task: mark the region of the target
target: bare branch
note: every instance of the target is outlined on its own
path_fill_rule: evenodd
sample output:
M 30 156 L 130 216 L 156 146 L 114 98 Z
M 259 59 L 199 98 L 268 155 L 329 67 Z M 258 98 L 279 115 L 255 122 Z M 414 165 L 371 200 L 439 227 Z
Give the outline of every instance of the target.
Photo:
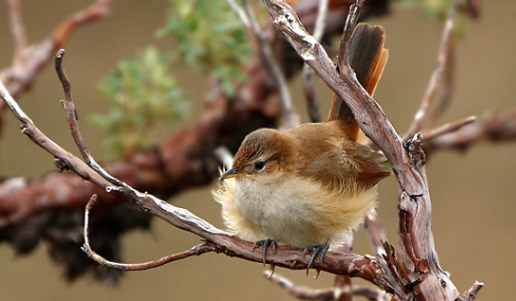
M 297 285 L 288 279 L 277 274 L 272 274 L 271 271 L 266 271 L 262 274 L 272 282 L 278 285 L 287 291 L 291 295 L 298 299 L 303 300 L 334 300 L 334 288 L 322 289 L 312 289 L 308 287 L 304 286 Z
M 395 293 L 401 298 L 432 299 L 441 298 L 445 300 L 454 300 L 459 297 L 459 293 L 447 274 L 439 267 L 431 227 L 431 203 L 427 185 L 424 165 L 425 158 L 420 139 L 414 139 L 405 144 L 401 138 L 396 132 L 379 106 L 360 85 L 354 76 L 345 54 L 343 64 L 339 63 L 340 75 L 336 71 L 332 62 L 320 44 L 307 33 L 296 14 L 285 1 L 271 0 L 264 0 L 273 19 L 275 27 L 280 31 L 299 54 L 319 75 L 334 92 L 346 102 L 364 133 L 382 150 L 390 162 L 397 177 L 401 192 L 399 204 L 400 212 L 400 224 L 398 244 L 398 259 L 393 262 L 401 265 L 396 270 L 400 272 L 398 280 L 403 282 L 408 280 L 409 286 L 405 286 L 407 291 Z M 345 28 L 342 43 L 349 43 L 349 33 Z M 358 8 L 362 2 L 358 1 Z M 349 21 L 350 26 L 354 23 Z
M 303 81 L 303 88 L 305 96 L 307 103 L 308 110 L 311 122 L 320 122 L 321 118 L 315 94 L 314 87 L 314 72 L 309 65 L 305 63 L 303 67 L 302 75 Z M 319 0 L 318 12 L 313 33 L 313 37 L 317 40 L 320 41 L 323 35 L 328 7 L 328 0 Z
M 251 24 L 248 17 L 247 16 L 246 12 L 239 7 L 237 3 L 233 0 L 226 0 L 226 1 L 233 11 L 239 18 L 245 27 L 249 29 L 251 28 Z
M 151 192 L 164 198 L 169 198 L 182 191 L 190 188 L 208 184 L 217 176 L 220 162 L 213 154 L 216 147 L 223 145 L 234 153 L 238 147 L 240 142 L 246 134 L 258 128 L 276 126 L 282 114 L 275 88 L 270 85 L 270 77 L 262 61 L 256 58 L 246 72 L 249 79 L 241 84 L 230 104 L 217 87 L 210 94 L 211 101 L 207 104 L 203 113 L 195 124 L 179 128 L 150 151 L 140 153 L 125 161 L 104 166 L 108 173 L 138 189 Z M 13 187 L 8 182 L 0 184 L 1 203 L 0 210 L 0 231 L 9 226 L 22 226 L 24 221 L 44 210 L 58 210 L 62 208 L 84 208 L 91 194 L 98 194 L 99 203 L 118 204 L 121 198 L 106 193 L 103 189 L 77 178 L 71 173 L 51 173 L 36 181 L 25 181 L 26 185 Z M 350 0 L 343 4 L 330 7 L 325 34 L 332 35 L 341 33 Z M 289 78 L 297 73 L 302 64 L 293 59 L 290 46 L 279 37 L 275 41 L 282 66 L 286 66 L 285 75 Z M 317 3 L 308 0 L 299 12 L 308 27 L 313 27 L 317 10 Z M 379 14 L 387 12 L 381 2 L 370 2 L 369 13 Z M 49 52 L 49 58 L 56 54 Z M 108 1 L 99 1 L 96 3 L 105 3 Z M 1 191 L 10 191 L 2 195 Z
M 471 116 L 454 122 L 448 123 L 436 129 L 431 130 L 423 133 L 421 135 L 421 139 L 424 143 L 424 141 L 433 139 L 437 137 L 445 134 L 454 132 L 467 125 L 472 123 L 476 121 L 476 117 L 475 116 Z
M 443 30 L 442 38 L 437 61 L 437 65 L 433 72 L 429 82 L 424 96 L 419 109 L 415 116 L 412 124 L 407 132 L 404 136 L 404 141 L 421 131 L 433 126 L 437 120 L 444 112 L 451 99 L 453 87 L 453 64 L 454 21 L 457 10 L 459 4 L 459 0 L 453 0 L 451 9 Z M 441 99 L 436 99 L 436 95 L 439 85 L 444 78 L 445 87 Z
M 24 49 L 26 49 L 28 43 L 26 34 L 22 19 L 20 5 L 20 0 L 10 0 L 8 1 L 10 13 L 10 24 L 15 46 L 14 57 L 15 60 L 21 58 L 22 53 Z M 17 64 L 17 62 L 13 62 L 13 66 Z
M 342 275 L 336 275 L 334 278 L 334 296 L 335 300 L 340 301 L 353 301 L 353 287 L 350 276 Z M 345 240 L 343 244 L 336 249 L 336 251 L 344 253 L 349 253 L 352 251 L 353 239 L 353 235 L 354 234 L 350 233 Z
M 26 40 L 19 13 L 19 4 L 17 0 L 10 0 L 12 32 L 15 37 L 16 47 L 15 55 L 13 59 L 13 65 L 0 71 L 0 79 L 6 86 L 11 95 L 15 96 L 30 87 L 39 71 L 53 58 L 55 51 L 64 45 L 67 41 L 73 29 L 79 26 L 104 17 L 106 14 L 110 0 L 98 0 L 87 8 L 72 15 L 58 25 L 48 37 L 39 43 L 28 46 Z M 0 102 L 0 112 L 4 109 L 5 105 Z
M 88 150 L 85 142 L 78 128 L 76 110 L 73 102 L 70 83 L 62 66 L 62 60 L 65 53 L 65 49 L 61 49 L 56 53 L 55 68 L 64 91 L 65 96 L 65 100 L 61 102 L 62 105 L 66 113 L 71 134 L 83 158 L 86 162 L 95 172 L 114 185 L 121 186 L 125 186 L 126 184 L 119 180 L 113 177 L 100 166 L 93 158 Z
M 428 138 L 424 143 L 424 147 L 427 152 L 432 152 L 439 149 L 454 149 L 464 151 L 474 144 L 484 141 L 497 142 L 506 142 L 516 139 L 516 108 L 505 112 L 490 112 L 486 113 L 476 121 L 468 124 L 455 131 Z
M 173 206 L 149 194 L 140 192 L 124 183 L 120 186 L 113 186 L 105 179 L 92 170 L 83 162 L 73 155 L 61 148 L 42 133 L 37 128 L 12 98 L 0 81 L 0 96 L 9 106 L 13 113 L 24 125 L 23 132 L 35 143 L 62 161 L 71 170 L 80 176 L 104 188 L 110 193 L 120 193 L 129 197 L 143 210 L 154 214 L 178 228 L 195 234 L 217 246 L 216 250 L 229 256 L 241 258 L 256 262 L 262 262 L 262 255 L 258 252 L 254 252 L 253 243 L 242 240 L 216 228 L 207 222 L 184 209 Z M 322 263 L 318 261 L 312 265 L 316 269 L 342 275 L 351 275 L 363 278 L 376 284 L 387 291 L 393 291 L 379 274 L 382 269 L 377 260 L 373 257 L 350 254 L 327 253 Z M 267 263 L 277 266 L 297 270 L 306 268 L 310 260 L 303 251 L 280 245 L 274 253 L 267 255 Z M 101 262 L 108 262 L 104 258 L 93 257 Z M 126 268 L 124 266 L 113 265 L 112 267 Z M 187 256 L 183 254 L 173 256 Z
M 364 226 L 367 230 L 369 235 L 371 245 L 376 255 L 382 255 L 386 254 L 384 247 L 384 243 L 388 241 L 386 234 L 379 220 L 377 215 L 376 210 L 372 209 L 367 214 L 364 222 Z
M 78 158 L 58 145 L 38 129 L 33 122 L 23 111 L 9 93 L 1 81 L 0 82 L 0 98 L 4 100 L 4 101 L 16 118 L 22 122 L 22 133 L 26 135 L 36 144 L 60 160 L 65 166 L 81 176 L 83 178 L 103 188 L 110 186 L 110 183 L 93 171 L 83 162 Z M 9 221 L 3 221 L 6 223 Z
M 464 293 L 462 296 L 462 301 L 471 301 L 475 299 L 477 294 L 484 285 L 484 283 L 476 281 L 472 287 L 466 291 Z
M 297 285 L 285 277 L 275 274 L 274 275 L 269 271 L 265 271 L 264 276 L 272 282 L 278 285 L 287 291 L 291 295 L 300 300 L 337 300 L 342 293 L 340 289 L 336 288 L 320 289 L 314 289 L 304 286 Z M 361 286 L 352 286 L 354 287 L 349 287 L 351 295 L 358 296 L 363 296 L 369 300 L 378 301 L 386 301 L 390 300 L 389 295 L 382 290 L 375 287 Z
M 132 264 L 126 264 L 109 261 L 102 257 L 91 248 L 89 241 L 89 213 L 97 200 L 97 196 L 93 195 L 88 202 L 85 210 L 84 229 L 84 245 L 82 249 L 88 256 L 100 264 L 109 268 L 127 271 L 137 271 L 146 270 L 162 266 L 171 262 L 193 256 L 203 255 L 204 253 L 216 251 L 214 246 L 207 244 L 200 244 L 188 250 L 178 253 L 166 256 L 162 258 L 144 263 Z
M 258 45 L 260 55 L 275 83 L 278 87 L 279 94 L 281 101 L 283 113 L 284 125 L 287 128 L 296 127 L 300 122 L 299 118 L 293 109 L 291 98 L 286 79 L 273 54 L 270 43 L 265 39 L 263 35 L 254 13 L 248 1 L 249 0 L 242 0 L 243 7 L 249 21 L 250 28 L 248 27 L 252 32 Z

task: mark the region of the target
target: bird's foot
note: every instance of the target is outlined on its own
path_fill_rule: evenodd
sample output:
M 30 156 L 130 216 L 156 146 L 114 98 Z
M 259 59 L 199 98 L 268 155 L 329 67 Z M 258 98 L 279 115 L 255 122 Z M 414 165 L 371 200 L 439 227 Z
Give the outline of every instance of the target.
M 309 246 L 305 248 L 303 252 L 305 255 L 311 252 L 312 254 L 310 258 L 309 262 L 307 266 L 306 273 L 308 275 L 309 270 L 313 265 L 315 261 L 316 258 L 318 258 L 322 265 L 324 258 L 325 254 L 328 250 L 330 245 L 330 241 L 329 238 L 326 242 L 320 245 Z M 317 273 L 314 279 L 317 279 L 320 273 L 320 269 L 316 269 Z
M 264 267 L 266 263 L 266 261 L 267 249 L 271 246 L 274 252 L 276 251 L 277 243 L 275 240 L 268 238 L 264 240 L 262 240 L 256 241 L 254 245 L 253 246 L 253 250 L 261 246 L 263 246 L 262 251 L 262 260 Z M 271 265 L 272 270 L 274 271 L 274 265 Z

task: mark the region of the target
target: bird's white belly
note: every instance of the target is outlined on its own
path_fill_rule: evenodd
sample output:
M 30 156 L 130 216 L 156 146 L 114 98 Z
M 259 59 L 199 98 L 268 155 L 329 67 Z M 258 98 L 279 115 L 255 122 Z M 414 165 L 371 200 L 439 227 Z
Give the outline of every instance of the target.
M 286 180 L 283 178 L 273 179 L 268 183 L 258 183 L 253 179 L 244 179 L 236 182 L 235 189 L 235 204 L 238 210 L 240 210 L 246 219 L 256 225 L 265 234 L 266 238 L 270 238 L 282 243 L 296 247 L 305 247 L 311 245 L 315 245 L 322 244 L 328 237 L 321 239 L 321 237 L 314 236 L 312 230 L 318 227 L 317 222 L 317 214 L 314 202 L 301 196 L 312 196 L 317 194 L 310 190 L 315 189 L 314 185 L 295 177 Z

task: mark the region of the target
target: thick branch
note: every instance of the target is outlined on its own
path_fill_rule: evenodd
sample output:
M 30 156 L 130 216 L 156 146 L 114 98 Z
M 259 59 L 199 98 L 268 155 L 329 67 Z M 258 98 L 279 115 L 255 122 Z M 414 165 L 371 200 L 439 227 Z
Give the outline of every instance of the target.
M 105 188 L 108 193 L 120 193 L 130 198 L 143 210 L 154 214 L 178 228 L 195 234 L 217 246 L 217 251 L 227 255 L 241 258 L 260 263 L 263 259 L 259 252 L 254 252 L 253 243 L 244 241 L 225 232 L 220 230 L 186 210 L 169 204 L 164 201 L 146 193 L 141 193 L 125 183 L 113 178 L 102 170 L 97 172 L 91 169 L 83 162 L 56 144 L 40 131 L 9 94 L 6 88 L 0 83 L 0 96 L 6 103 L 13 113 L 23 124 L 23 133 L 29 137 L 32 141 L 60 160 L 62 166 L 68 168 L 81 177 L 101 187 Z M 382 267 L 375 258 L 353 254 L 340 254 L 332 253 L 326 255 L 323 262 L 318 262 L 313 265 L 314 268 L 336 274 L 361 277 L 376 284 L 387 291 L 392 291 L 384 275 L 379 277 Z M 280 247 L 274 253 L 267 256 L 267 263 L 291 269 L 306 269 L 310 258 L 301 250 L 297 250 L 287 247 Z M 70 122 L 69 125 L 79 148 L 83 148 L 76 122 Z M 126 268 L 125 266 L 109 263 L 102 258 L 98 258 L 94 252 L 88 252 L 92 259 L 109 264 L 116 268 Z M 64 85 L 68 104 L 73 107 L 69 85 Z M 75 110 L 66 109 L 69 120 L 73 120 L 75 116 Z M 59 53 L 56 64 L 58 71 L 60 70 L 61 53 Z M 185 258 L 190 254 L 180 254 L 171 256 Z M 92 158 L 89 165 L 95 168 L 96 164 Z M 64 73 L 60 73 L 61 79 L 65 83 Z M 89 219 L 87 214 L 85 221 L 87 223 Z
M 193 126 L 178 129 L 152 150 L 135 156 L 126 161 L 109 165 L 105 167 L 110 174 L 136 188 L 164 198 L 168 198 L 186 189 L 210 183 L 218 174 L 219 161 L 213 154 L 215 149 L 222 145 L 226 146 L 230 151 L 235 152 L 245 135 L 259 127 L 275 127 L 281 115 L 281 107 L 278 102 L 275 88 L 270 82 L 267 71 L 260 62 L 260 58 L 256 58 L 247 72 L 248 80 L 240 85 L 231 103 L 219 93 L 205 108 L 204 113 Z M 87 182 L 83 181 L 68 173 L 63 174 L 50 174 L 35 182 L 25 182 L 14 187 L 8 183 L 0 186 L 0 230 L 9 225 L 14 225 L 39 212 L 48 208 L 84 208 L 91 194 L 98 194 L 99 202 L 104 205 L 103 198 L 109 203 L 117 199 Z M 288 79 L 301 69 L 301 62 L 293 61 L 289 46 L 280 39 L 274 38 L 280 45 L 276 54 L 281 62 Z M 326 36 L 339 33 L 344 23 L 347 5 L 332 7 L 328 12 Z M 301 1 L 302 15 L 308 26 L 313 26 L 317 12 L 317 3 L 313 1 Z M 374 11 L 375 4 L 373 0 L 370 5 L 370 12 Z M 35 202 L 37 196 L 41 201 Z
M 142 190 L 167 198 L 185 189 L 209 183 L 217 175 L 219 162 L 213 155 L 214 150 L 222 144 L 234 152 L 245 135 L 249 132 L 260 127 L 274 127 L 281 114 L 275 95 L 275 87 L 271 86 L 267 73 L 257 59 L 254 64 L 248 71 L 249 80 L 242 84 L 230 105 L 220 94 L 207 107 L 199 121 L 191 127 L 179 129 L 152 151 L 137 155 L 127 161 L 109 165 L 105 169 L 112 175 Z M 49 174 L 39 181 L 35 182 L 22 181 L 22 185 L 11 185 L 10 180 L 0 185 L 0 230 L 10 225 L 16 225 L 31 216 L 48 208 L 84 208 L 87 200 L 92 194 L 98 194 L 100 200 L 105 198 L 108 203 L 117 199 L 89 183 L 76 178 L 69 173 L 64 174 Z M 92 16 L 98 16 L 102 9 L 109 2 L 104 0 L 95 4 L 77 16 L 82 18 L 71 17 L 55 30 L 56 44 L 50 48 L 55 48 L 63 42 L 62 38 L 66 38 L 73 26 L 80 24 L 77 20 L 85 21 Z M 326 36 L 340 32 L 348 7 L 344 4 L 334 5 L 330 4 L 326 29 Z M 302 65 L 292 61 L 288 46 L 276 39 L 281 46 L 277 56 L 281 58 L 281 66 L 287 66 L 285 72 L 290 78 Z M 317 12 L 317 3 L 313 1 L 300 1 L 301 14 L 309 27 L 313 26 Z M 37 59 L 39 64 L 47 61 L 53 54 L 40 48 L 31 58 L 32 62 Z M 385 13 L 382 2 L 370 1 L 369 12 L 376 14 Z M 29 67 L 35 64 L 26 64 L 25 71 Z M 38 60 L 45 56 L 45 61 Z
M 381 149 L 389 160 L 396 175 L 402 192 L 400 200 L 400 239 L 398 245 L 399 259 L 405 276 L 411 283 L 409 295 L 397 297 L 404 298 L 411 298 L 410 293 L 420 300 L 443 298 L 447 300 L 455 300 L 459 295 L 457 290 L 449 278 L 439 267 L 432 235 L 430 218 L 431 208 L 424 167 L 424 154 L 417 139 L 406 145 L 394 129 L 379 106 L 358 83 L 351 68 L 345 64 L 340 68 L 342 78 L 337 72 L 332 62 L 320 44 L 307 33 L 296 14 L 284 1 L 264 0 L 273 19 L 276 27 L 286 38 L 299 54 L 319 75 L 334 92 L 346 102 L 364 133 Z M 346 29 L 344 39 L 346 43 Z

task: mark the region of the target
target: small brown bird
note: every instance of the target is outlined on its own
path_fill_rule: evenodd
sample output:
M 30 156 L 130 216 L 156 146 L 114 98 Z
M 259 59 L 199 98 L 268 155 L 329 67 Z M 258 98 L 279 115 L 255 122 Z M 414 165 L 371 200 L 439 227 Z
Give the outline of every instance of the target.
M 363 221 L 367 212 L 376 206 L 377 191 L 376 184 L 391 173 L 379 163 L 385 160 L 384 156 L 359 143 L 360 129 L 350 110 L 340 98 L 334 96 L 328 123 L 308 123 L 282 132 L 274 129 L 259 129 L 247 135 L 235 156 L 233 167 L 220 175 L 221 185 L 213 197 L 222 204 L 223 218 L 230 232 L 246 240 L 257 241 L 256 246 L 263 245 L 263 260 L 269 246 L 275 247 L 277 242 L 309 251 L 313 251 L 309 268 L 318 254 L 321 262 L 325 252 L 343 243 L 343 239 Z M 385 37 L 383 28 L 362 23 L 357 26 L 352 36 L 350 64 L 364 88 L 372 95 L 388 58 L 388 52 L 383 47 Z

